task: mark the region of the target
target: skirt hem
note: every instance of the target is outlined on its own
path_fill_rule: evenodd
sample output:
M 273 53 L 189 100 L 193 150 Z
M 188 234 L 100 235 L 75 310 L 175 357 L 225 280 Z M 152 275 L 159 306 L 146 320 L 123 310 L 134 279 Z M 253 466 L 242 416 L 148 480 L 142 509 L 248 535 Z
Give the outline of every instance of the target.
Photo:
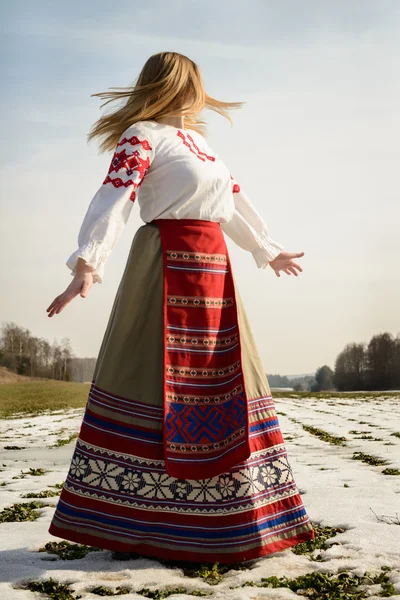
M 139 554 L 143 558 L 170 560 L 174 560 L 184 562 L 193 562 L 199 564 L 209 563 L 234 564 L 263 557 L 287 549 L 300 543 L 313 540 L 315 537 L 314 529 L 310 529 L 295 536 L 277 541 L 271 544 L 268 544 L 247 550 L 242 553 L 236 552 L 229 555 L 216 553 L 204 554 L 203 559 L 197 552 L 189 552 L 150 546 L 144 543 L 132 545 L 132 544 L 110 540 L 88 534 L 84 534 L 70 530 L 64 530 L 53 524 L 48 528 L 51 535 L 77 543 L 115 552 L 134 552 Z

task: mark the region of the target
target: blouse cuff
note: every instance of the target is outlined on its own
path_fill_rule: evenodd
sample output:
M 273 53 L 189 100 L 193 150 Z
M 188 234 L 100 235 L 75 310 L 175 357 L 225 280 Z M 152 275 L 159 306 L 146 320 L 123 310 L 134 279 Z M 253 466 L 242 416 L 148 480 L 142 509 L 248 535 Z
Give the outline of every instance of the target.
M 104 271 L 104 264 L 107 258 L 107 255 L 104 249 L 104 244 L 98 242 L 92 241 L 85 246 L 81 247 L 70 256 L 66 262 L 67 267 L 71 268 L 71 276 L 75 275 L 77 263 L 79 258 L 83 258 L 89 266 L 93 267 L 94 271 L 91 271 L 93 278 L 93 283 L 102 283 Z
M 253 251 L 252 254 L 254 258 L 258 268 L 266 268 L 270 262 L 274 260 L 282 251 L 283 247 L 280 243 L 276 242 L 269 237 L 265 236 L 260 241 L 262 245 Z

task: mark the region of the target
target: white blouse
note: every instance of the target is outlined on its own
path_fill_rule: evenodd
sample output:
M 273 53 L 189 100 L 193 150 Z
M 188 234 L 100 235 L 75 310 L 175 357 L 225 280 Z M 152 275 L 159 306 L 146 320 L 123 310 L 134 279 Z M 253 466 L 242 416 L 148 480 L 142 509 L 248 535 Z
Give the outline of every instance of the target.
M 138 199 L 141 219 L 146 223 L 159 218 L 208 220 L 220 222 L 222 230 L 239 246 L 252 253 L 258 267 L 265 268 L 282 250 L 283 246 L 269 237 L 266 224 L 251 203 L 224 163 L 208 145 L 206 139 L 196 131 L 183 129 L 149 120 L 145 120 L 128 127 L 119 139 L 106 176 L 89 205 L 78 235 L 78 249 L 67 259 L 66 264 L 74 275 L 78 258 L 82 257 L 93 269 L 93 282 L 102 283 L 105 262 L 119 239 L 129 217 L 134 201 Z

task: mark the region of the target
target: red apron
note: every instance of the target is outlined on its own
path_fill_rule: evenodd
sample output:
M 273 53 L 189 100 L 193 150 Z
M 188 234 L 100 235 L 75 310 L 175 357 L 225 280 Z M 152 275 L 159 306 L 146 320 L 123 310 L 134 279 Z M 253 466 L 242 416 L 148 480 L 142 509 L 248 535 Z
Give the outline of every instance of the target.
M 205 479 L 221 474 L 250 456 L 248 413 L 247 398 L 241 360 L 241 348 L 234 285 L 229 256 L 220 223 L 200 220 L 159 219 L 152 222 L 159 226 L 163 256 L 164 299 L 164 455 L 166 472 L 171 476 L 183 479 Z

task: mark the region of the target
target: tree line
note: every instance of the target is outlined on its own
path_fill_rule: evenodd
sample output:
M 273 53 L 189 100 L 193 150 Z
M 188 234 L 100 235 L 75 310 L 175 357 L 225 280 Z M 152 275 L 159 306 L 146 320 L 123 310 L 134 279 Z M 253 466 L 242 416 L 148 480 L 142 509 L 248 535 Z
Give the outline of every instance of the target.
M 33 336 L 30 330 L 20 326 L 13 322 L 3 323 L 0 332 L 0 365 L 17 374 L 33 377 L 44 378 L 66 381 L 91 381 L 96 359 L 92 358 L 78 358 L 74 355 L 69 338 L 65 337 L 59 343 L 56 339 L 52 344 L 44 338 Z
M 337 356 L 333 370 L 327 365 L 320 366 L 314 374 L 292 379 L 275 374 L 267 375 L 270 387 L 291 387 L 296 391 L 321 391 L 325 390 L 348 391 L 359 391 L 400 390 L 400 334 L 395 337 L 386 331 L 385 333 L 374 335 L 368 343 L 349 343 Z M 74 355 L 69 338 L 65 337 L 59 342 L 55 340 L 51 345 L 46 339 L 33 336 L 29 330 L 19 326 L 13 322 L 7 322 L 2 325 L 0 332 L 0 366 L 7 367 L 10 371 L 23 375 L 67 381 L 91 381 L 97 358 L 79 358 Z
M 400 334 L 395 337 L 389 332 L 373 335 L 369 343 L 348 343 L 335 359 L 334 371 L 327 365 L 323 365 L 316 370 L 313 382 L 308 381 L 308 386 L 302 381 L 292 381 L 293 388 L 297 391 L 381 391 L 400 390 Z

